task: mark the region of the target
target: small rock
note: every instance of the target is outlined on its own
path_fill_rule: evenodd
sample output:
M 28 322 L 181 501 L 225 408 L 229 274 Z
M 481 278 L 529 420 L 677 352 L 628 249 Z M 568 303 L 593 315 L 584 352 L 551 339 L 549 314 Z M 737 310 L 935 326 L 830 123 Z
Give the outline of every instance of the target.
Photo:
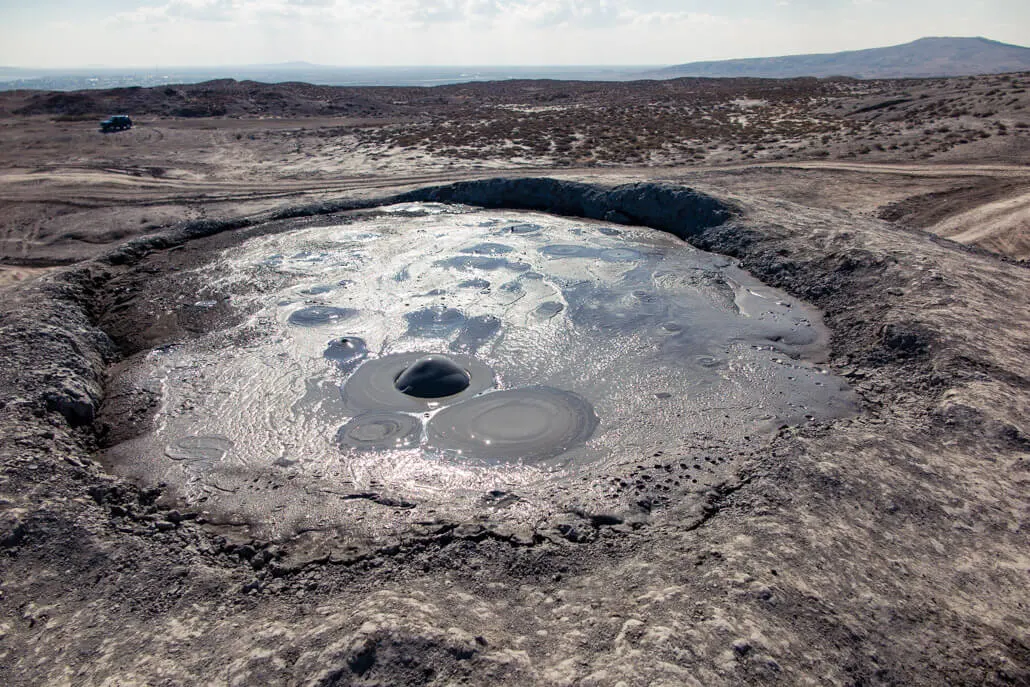
M 594 537 L 594 530 L 589 530 L 583 527 L 568 523 L 561 523 L 556 526 L 556 529 L 562 538 L 574 543 L 583 543 L 591 541 Z
M 733 652 L 739 657 L 745 657 L 752 649 L 750 643 L 745 640 L 736 640 L 732 646 Z

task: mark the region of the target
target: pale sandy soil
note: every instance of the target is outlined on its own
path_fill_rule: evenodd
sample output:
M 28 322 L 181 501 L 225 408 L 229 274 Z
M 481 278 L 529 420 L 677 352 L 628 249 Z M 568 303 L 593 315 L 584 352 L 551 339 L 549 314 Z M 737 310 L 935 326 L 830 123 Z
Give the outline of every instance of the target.
M 105 246 L 185 220 L 252 214 L 280 205 L 424 184 L 501 175 L 552 175 L 602 179 L 672 179 L 727 192 L 756 192 L 811 206 L 877 216 L 1020 259 L 1030 258 L 1027 231 L 1030 184 L 1030 75 L 806 87 L 793 81 L 786 96 L 744 84 L 735 92 L 672 95 L 656 85 L 652 93 L 615 86 L 597 92 L 576 85 L 455 87 L 418 109 L 396 104 L 415 97 L 381 94 L 376 116 L 266 116 L 185 118 L 141 114 L 132 130 L 108 136 L 98 134 L 94 118 L 11 114 L 31 96 L 9 94 L 0 103 L 0 259 L 6 265 L 36 266 L 67 263 L 97 255 Z M 293 94 L 279 91 L 286 112 Z
M 32 268 L 20 267 L 0 266 L 0 287 L 23 282 L 30 280 L 49 271 L 47 268 Z
M 101 137 L 92 120 L 62 121 L 49 115 L 0 116 L 0 279 L 8 281 L 0 300 L 0 672 L 2 684 L 453 685 L 1030 685 L 1030 612 L 1026 595 L 1030 478 L 1030 313 L 1027 241 L 1030 133 L 1023 76 L 950 81 L 857 83 L 812 100 L 807 119 L 797 99 L 731 92 L 703 101 L 724 127 L 663 148 L 672 131 L 633 128 L 640 122 L 671 126 L 690 102 L 678 102 L 672 117 L 639 85 L 589 160 L 578 161 L 577 108 L 517 98 L 519 85 L 503 85 L 490 103 L 453 88 L 451 105 L 372 118 L 252 119 L 144 117 L 133 131 Z M 106 472 L 96 459 L 106 440 L 147 423 L 163 392 L 133 378 L 134 365 L 203 332 L 224 336 L 225 350 L 247 345 L 246 311 L 226 292 L 223 311 L 189 308 L 222 253 L 250 237 L 350 219 L 306 217 L 315 200 L 394 203 L 402 189 L 417 189 L 407 200 L 445 200 L 636 221 L 684 235 L 694 247 L 734 257 L 756 278 L 818 308 L 831 332 L 827 369 L 853 389 L 861 405 L 853 417 L 789 427 L 732 451 L 716 437 L 634 447 L 612 483 L 617 509 L 569 507 L 598 484 L 571 483 L 546 518 L 505 529 L 493 517 L 498 494 L 484 493 L 481 518 L 454 521 L 427 511 L 404 528 L 389 489 L 354 496 L 384 522 L 383 536 L 355 544 L 348 529 L 313 530 L 285 540 L 261 540 L 240 521 L 213 526 L 202 502 L 177 502 Z M 697 489 L 683 476 L 730 451 L 740 468 L 714 488 Z M 246 225 L 212 222 L 167 228 L 183 220 L 255 217 L 286 207 L 295 219 Z M 514 146 L 471 134 L 509 127 L 521 108 L 533 135 L 508 136 Z M 525 179 L 430 189 L 436 183 L 503 175 L 553 177 L 597 186 Z M 804 122 L 772 142 L 766 130 L 791 113 Z M 663 180 L 709 192 L 649 184 L 605 192 L 601 186 Z M 586 97 L 581 87 L 550 86 L 550 96 Z M 588 96 L 601 108 L 619 88 Z M 976 251 L 923 230 L 971 243 Z

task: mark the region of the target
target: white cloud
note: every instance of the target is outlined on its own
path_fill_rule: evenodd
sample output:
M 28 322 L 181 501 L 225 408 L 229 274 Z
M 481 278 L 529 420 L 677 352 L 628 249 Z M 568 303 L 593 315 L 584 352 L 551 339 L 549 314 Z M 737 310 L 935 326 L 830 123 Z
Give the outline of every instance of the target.
M 1030 44 L 1030 5 L 1024 0 L 927 0 L 893 3 L 881 0 L 511 0 L 136 0 L 137 9 L 103 18 L 79 2 L 77 14 L 54 10 L 55 2 L 27 3 L 22 13 L 0 14 L 0 65 L 65 66 L 86 64 L 137 65 L 206 65 L 306 61 L 340 65 L 665 64 L 714 59 L 832 51 L 906 42 L 923 35 L 983 35 L 1009 42 Z M 117 6 L 126 7 L 133 0 L 118 0 Z
M 696 26 L 711 25 L 727 25 L 732 22 L 728 17 L 706 13 L 690 12 L 649 12 L 645 13 L 631 12 L 624 15 L 624 19 L 630 23 L 641 26 L 655 26 L 688 25 Z
M 209 22 L 239 22 L 287 19 L 302 21 L 372 21 L 407 25 L 454 24 L 484 24 L 539 27 L 558 26 L 574 26 L 582 28 L 613 26 L 651 16 L 657 21 L 687 13 L 643 12 L 632 7 L 641 4 L 625 0 L 385 0 L 378 2 L 367 0 L 167 0 L 164 4 L 142 7 L 133 11 L 118 13 L 112 18 L 115 22 L 139 24 L 157 24 L 182 21 Z
M 335 10 L 342 5 L 338 0 L 169 0 L 162 5 L 144 6 L 132 11 L 118 13 L 111 18 L 113 22 L 140 24 L 155 24 L 184 21 L 203 22 L 242 22 L 280 18 L 316 19 L 320 17 L 335 16 Z

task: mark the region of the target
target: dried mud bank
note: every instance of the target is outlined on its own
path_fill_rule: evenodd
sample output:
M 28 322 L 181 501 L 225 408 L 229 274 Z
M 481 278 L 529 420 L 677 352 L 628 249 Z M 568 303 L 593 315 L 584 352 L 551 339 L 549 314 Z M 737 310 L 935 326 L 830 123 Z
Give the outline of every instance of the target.
M 174 233 L 132 242 L 103 259 L 9 290 L 0 314 L 2 426 L 0 493 L 0 671 L 8 684 L 527 684 L 1018 684 L 1030 680 L 1030 627 L 1026 596 L 1030 381 L 1027 377 L 1030 271 L 880 222 L 751 198 L 722 202 L 676 187 L 644 184 L 608 189 L 551 180 L 491 180 L 416 191 L 380 201 L 426 200 L 536 209 L 650 226 L 681 235 L 697 247 L 736 257 L 755 276 L 821 308 L 833 333 L 831 369 L 849 379 L 864 399 L 862 415 L 817 426 L 789 427 L 742 457 L 733 477 L 700 494 L 671 487 L 686 464 L 720 455 L 716 444 L 643 454 L 622 488 L 631 512 L 560 512 L 520 530 L 491 528 L 480 522 L 426 522 L 391 540 L 339 549 L 324 541 L 250 541 L 229 530 L 216 531 L 160 497 L 110 477 L 89 457 L 105 437 L 110 408 L 146 408 L 132 389 L 106 389 L 107 370 L 134 353 L 233 321 L 230 308 L 167 317 L 171 291 L 203 289 L 203 285 L 177 282 L 178 268 L 198 265 L 244 236 L 294 227 L 274 220 L 352 210 L 358 203 L 297 208 L 277 217 L 188 225 Z

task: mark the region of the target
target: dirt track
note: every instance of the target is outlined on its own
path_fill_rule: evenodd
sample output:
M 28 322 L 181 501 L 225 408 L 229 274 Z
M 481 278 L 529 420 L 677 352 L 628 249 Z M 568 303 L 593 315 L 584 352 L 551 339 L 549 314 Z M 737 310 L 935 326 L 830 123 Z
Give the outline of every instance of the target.
M 10 209 L 9 220 L 20 212 L 46 212 L 49 220 L 31 219 L 28 233 L 19 225 L 7 227 L 3 241 L 3 258 L 10 265 L 62 263 L 94 255 L 104 246 L 143 230 L 201 217 L 221 217 L 258 212 L 277 205 L 492 176 L 492 170 L 437 172 L 422 174 L 377 174 L 343 175 L 330 180 L 220 181 L 150 177 L 134 169 L 102 169 L 70 165 L 47 169 L 8 171 L 0 176 L 0 204 Z M 639 168 L 599 169 L 564 169 L 556 172 L 559 178 L 610 179 L 624 177 L 677 180 L 724 191 L 758 191 L 816 207 L 836 207 L 853 212 L 881 216 L 1020 259 L 1030 257 L 1025 196 L 1030 190 L 1030 168 L 1019 165 L 936 165 L 816 162 L 717 166 L 700 169 Z M 518 173 L 539 174 L 557 170 L 525 168 Z

